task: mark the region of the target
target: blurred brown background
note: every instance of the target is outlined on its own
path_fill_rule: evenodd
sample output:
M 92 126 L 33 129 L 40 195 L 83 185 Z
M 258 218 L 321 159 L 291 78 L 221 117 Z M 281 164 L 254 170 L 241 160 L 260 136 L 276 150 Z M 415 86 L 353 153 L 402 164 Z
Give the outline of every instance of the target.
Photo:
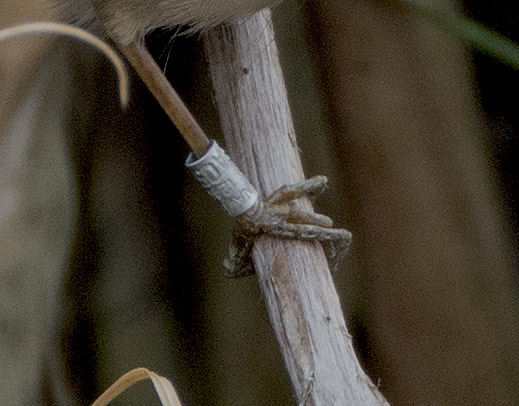
M 172 379 L 186 405 L 290 405 L 294 403 L 255 279 L 225 280 L 221 264 L 227 249 L 232 223 L 182 168 L 188 149 L 136 77 L 132 81 L 132 106 L 122 113 L 117 103 L 115 76 L 109 64 L 93 51 L 68 39 L 30 39 L 0 44 L 0 205 L 0 394 L 5 405 L 88 405 L 116 378 L 133 367 L 145 366 Z M 287 0 L 275 10 L 278 39 L 306 174 L 327 174 L 332 186 L 317 207 L 354 233 L 354 248 L 335 280 L 362 363 L 393 405 L 519 405 L 519 326 L 517 296 L 517 200 L 515 163 L 518 124 L 514 100 L 518 73 L 450 38 L 435 27 L 404 12 L 395 1 L 348 0 L 308 1 Z M 148 45 L 209 135 L 221 139 L 199 38 L 174 38 L 166 31 L 151 34 Z M 517 37 L 517 16 L 509 16 L 511 1 L 453 3 L 446 1 L 421 1 L 445 12 L 461 11 L 512 38 Z M 53 16 L 42 0 L 12 2 L 0 1 L 0 25 Z M 152 391 L 142 384 L 113 404 L 128 405 L 154 404 Z

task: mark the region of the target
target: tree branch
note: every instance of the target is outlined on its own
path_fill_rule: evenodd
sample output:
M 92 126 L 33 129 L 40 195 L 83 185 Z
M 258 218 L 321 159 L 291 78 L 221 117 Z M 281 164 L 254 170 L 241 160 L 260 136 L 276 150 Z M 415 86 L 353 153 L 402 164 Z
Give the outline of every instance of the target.
M 264 236 L 257 239 L 253 252 L 253 260 L 272 325 L 281 348 L 285 362 L 299 405 L 383 405 L 388 404 L 361 368 L 354 352 L 327 263 L 319 243 L 281 240 Z M 263 11 L 238 23 L 218 27 L 205 34 L 205 45 L 227 150 L 236 163 L 263 196 L 268 195 L 283 185 L 301 181 L 304 177 L 295 137 L 286 91 L 278 58 L 270 12 Z M 309 201 L 302 201 L 301 208 L 312 209 Z

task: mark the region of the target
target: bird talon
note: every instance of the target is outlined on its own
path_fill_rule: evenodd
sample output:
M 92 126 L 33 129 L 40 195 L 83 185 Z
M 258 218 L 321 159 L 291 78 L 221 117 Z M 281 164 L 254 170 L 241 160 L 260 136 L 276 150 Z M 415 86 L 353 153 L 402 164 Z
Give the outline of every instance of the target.
M 258 204 L 254 211 L 239 217 L 230 249 L 229 257 L 224 263 L 226 270 L 226 276 L 233 277 L 247 276 L 254 273 L 251 255 L 255 238 L 260 235 L 269 235 L 273 237 L 284 239 L 293 239 L 306 241 L 315 240 L 322 242 L 331 270 L 335 271 L 341 259 L 347 254 L 351 241 L 351 233 L 345 230 L 332 228 L 334 223 L 329 217 L 320 214 L 298 209 L 294 200 L 301 197 L 313 197 L 323 192 L 326 187 L 327 181 L 326 176 L 316 176 L 299 183 L 281 187 L 266 199 Z

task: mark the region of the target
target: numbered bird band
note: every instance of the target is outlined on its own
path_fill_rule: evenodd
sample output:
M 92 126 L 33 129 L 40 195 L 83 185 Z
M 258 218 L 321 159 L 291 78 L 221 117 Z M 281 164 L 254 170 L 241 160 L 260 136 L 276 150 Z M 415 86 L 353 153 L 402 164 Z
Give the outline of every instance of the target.
M 185 164 L 188 169 L 193 173 L 195 177 L 213 198 L 218 201 L 225 211 L 231 216 L 235 217 L 245 213 L 256 205 L 258 201 L 258 193 L 243 174 L 219 145 L 213 140 L 205 155 L 198 159 L 191 153 L 187 158 Z

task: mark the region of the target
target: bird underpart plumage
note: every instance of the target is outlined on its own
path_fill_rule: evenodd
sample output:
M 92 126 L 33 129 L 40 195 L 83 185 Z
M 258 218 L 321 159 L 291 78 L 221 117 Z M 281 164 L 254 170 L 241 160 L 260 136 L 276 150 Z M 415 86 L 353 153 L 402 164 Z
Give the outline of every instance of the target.
M 57 14 L 62 21 L 90 27 L 102 27 L 112 39 L 123 45 L 127 45 L 132 42 L 141 40 L 146 34 L 158 28 L 172 28 L 181 26 L 186 28 L 183 32 L 190 33 L 210 28 L 222 23 L 232 21 L 240 17 L 250 15 L 264 8 L 272 6 L 281 0 L 52 0 Z

